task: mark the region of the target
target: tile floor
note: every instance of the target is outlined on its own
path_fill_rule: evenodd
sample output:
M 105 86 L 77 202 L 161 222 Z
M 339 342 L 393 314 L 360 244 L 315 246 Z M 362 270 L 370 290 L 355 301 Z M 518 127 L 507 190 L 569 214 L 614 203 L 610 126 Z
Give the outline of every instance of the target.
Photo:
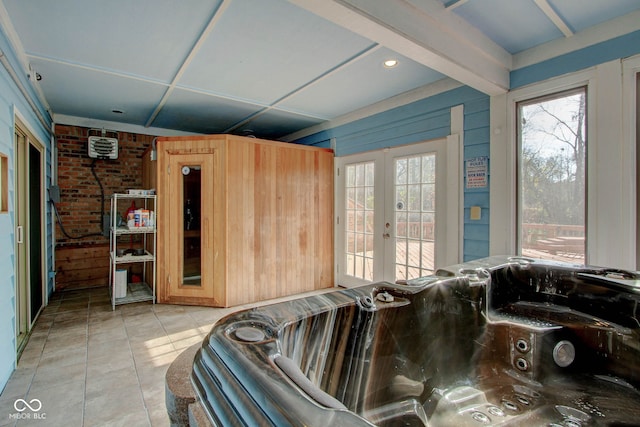
M 114 312 L 105 288 L 55 293 L 34 326 L 32 334 L 17 367 L 0 397 L 0 426 L 169 426 L 165 408 L 165 373 L 171 363 L 183 349 L 202 341 L 215 321 L 227 314 L 247 306 L 225 309 L 144 303 L 117 306 Z M 40 400 L 42 405 L 40 411 L 32 413 L 27 409 L 22 414 L 30 418 L 16 419 L 19 412 L 13 407 L 17 399 Z

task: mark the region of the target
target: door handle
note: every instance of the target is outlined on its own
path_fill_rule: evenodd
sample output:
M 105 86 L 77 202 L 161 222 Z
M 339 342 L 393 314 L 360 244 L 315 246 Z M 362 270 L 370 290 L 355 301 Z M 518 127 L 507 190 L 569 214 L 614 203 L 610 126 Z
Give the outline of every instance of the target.
M 16 239 L 18 244 L 22 244 L 24 236 L 23 235 L 23 226 L 17 226 L 16 229 Z

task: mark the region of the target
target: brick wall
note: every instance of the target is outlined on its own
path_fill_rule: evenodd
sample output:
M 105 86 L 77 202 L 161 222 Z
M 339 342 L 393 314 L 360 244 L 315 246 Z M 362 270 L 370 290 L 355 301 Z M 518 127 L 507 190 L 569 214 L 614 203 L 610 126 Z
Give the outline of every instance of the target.
M 107 284 L 108 274 L 108 251 L 109 237 L 102 237 L 102 212 L 100 187 L 91 170 L 93 159 L 89 158 L 87 152 L 88 137 L 90 129 L 76 126 L 56 125 L 56 134 L 58 154 L 58 181 L 61 199 L 57 206 L 65 231 L 72 236 L 79 236 L 89 234 L 101 234 L 79 239 L 70 239 L 63 234 L 56 222 L 56 289 L 71 287 L 101 286 Z M 117 160 L 95 160 L 94 169 L 103 186 L 105 198 L 104 213 L 110 213 L 110 194 L 133 188 L 142 188 L 142 154 L 151 144 L 154 136 L 122 132 L 117 133 L 119 155 Z M 78 260 L 87 259 L 89 253 L 96 258 L 88 262 L 82 262 Z

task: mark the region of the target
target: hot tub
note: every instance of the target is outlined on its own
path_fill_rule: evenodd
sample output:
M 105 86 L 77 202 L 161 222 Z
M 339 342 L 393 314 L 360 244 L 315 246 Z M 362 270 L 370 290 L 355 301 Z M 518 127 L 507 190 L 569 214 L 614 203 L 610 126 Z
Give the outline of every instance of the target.
M 290 426 L 555 426 L 640 425 L 640 277 L 636 273 L 517 258 L 493 257 L 444 269 L 432 276 L 414 280 L 405 285 L 382 283 L 331 292 L 235 313 L 217 322 L 193 360 L 192 382 L 199 401 L 213 425 Z

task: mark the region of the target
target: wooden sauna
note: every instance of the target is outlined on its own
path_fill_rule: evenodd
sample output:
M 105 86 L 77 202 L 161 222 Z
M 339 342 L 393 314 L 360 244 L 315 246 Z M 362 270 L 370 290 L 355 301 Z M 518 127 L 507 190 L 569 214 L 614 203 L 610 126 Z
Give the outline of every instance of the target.
M 158 224 L 157 285 L 158 302 L 226 307 L 280 297 L 333 286 L 333 150 L 229 135 L 207 135 L 209 136 L 157 137 L 155 154 L 148 149 L 143 161 L 145 188 L 156 188 L 158 196 L 157 220 Z

